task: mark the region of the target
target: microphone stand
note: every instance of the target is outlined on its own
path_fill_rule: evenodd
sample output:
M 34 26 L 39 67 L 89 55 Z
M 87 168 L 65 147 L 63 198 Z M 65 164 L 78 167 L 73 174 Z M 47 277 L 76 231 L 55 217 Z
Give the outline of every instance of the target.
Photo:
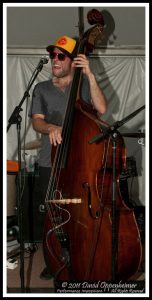
M 23 230 L 23 210 L 21 198 L 21 125 L 22 117 L 20 116 L 20 112 L 24 110 L 21 107 L 24 101 L 28 96 L 29 98 L 29 91 L 32 85 L 39 73 L 42 69 L 44 64 L 48 63 L 48 59 L 44 57 L 43 59 L 42 57 L 32 76 L 30 80 L 26 91 L 25 92 L 23 97 L 18 106 L 16 106 L 11 116 L 8 121 L 7 132 L 8 132 L 12 124 L 16 124 L 17 131 L 18 151 L 18 163 L 19 167 L 18 176 L 18 212 L 19 217 L 18 219 L 19 225 L 19 229 L 20 249 L 20 269 L 21 287 L 21 291 L 25 293 L 24 278 L 24 249 Z
M 116 237 L 116 155 L 117 141 L 119 137 L 120 133 L 116 130 L 120 127 L 134 117 L 142 110 L 146 107 L 144 105 L 120 121 L 116 121 L 114 124 L 109 127 L 101 126 L 103 132 L 97 136 L 93 137 L 88 143 L 90 144 L 101 141 L 111 136 L 112 140 L 112 189 L 112 281 L 115 282 L 116 280 L 116 252 L 117 248 Z

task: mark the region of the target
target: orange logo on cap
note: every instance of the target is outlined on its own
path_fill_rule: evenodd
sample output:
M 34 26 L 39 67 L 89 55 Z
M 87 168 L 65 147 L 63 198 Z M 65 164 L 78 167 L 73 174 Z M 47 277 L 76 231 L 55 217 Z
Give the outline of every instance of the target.
M 59 38 L 58 44 L 61 45 L 65 45 L 67 43 L 67 39 L 65 38 L 61 38 L 60 40 Z

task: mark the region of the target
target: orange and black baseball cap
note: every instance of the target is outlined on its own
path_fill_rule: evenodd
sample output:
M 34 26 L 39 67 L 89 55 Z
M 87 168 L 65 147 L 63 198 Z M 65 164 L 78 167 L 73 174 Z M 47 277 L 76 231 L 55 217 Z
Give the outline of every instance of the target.
M 74 39 L 65 35 L 66 36 L 62 36 L 57 39 L 54 43 L 48 46 L 47 46 L 46 50 L 49 52 L 53 51 L 53 50 L 55 47 L 60 49 L 61 51 L 65 53 L 71 58 L 75 57 L 76 53 L 76 51 L 77 41 Z

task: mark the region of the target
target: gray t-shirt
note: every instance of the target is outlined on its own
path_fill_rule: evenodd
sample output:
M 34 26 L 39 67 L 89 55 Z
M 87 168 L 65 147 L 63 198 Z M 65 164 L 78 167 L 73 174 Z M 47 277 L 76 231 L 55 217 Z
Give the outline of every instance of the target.
M 32 117 L 32 114 L 41 114 L 46 115 L 44 119 L 46 122 L 60 126 L 64 125 L 63 124 L 69 97 L 71 85 L 66 88 L 65 92 L 63 92 L 58 88 L 54 86 L 51 79 L 46 81 L 38 83 L 35 87 L 33 91 L 32 99 L 32 103 L 29 112 L 29 117 Z M 52 167 L 51 158 L 51 146 L 48 134 L 42 134 L 42 147 L 40 151 L 39 166 L 46 167 Z M 90 103 L 90 92 L 89 85 L 88 81 L 86 77 L 84 77 L 81 84 L 80 91 L 80 96 L 83 101 Z

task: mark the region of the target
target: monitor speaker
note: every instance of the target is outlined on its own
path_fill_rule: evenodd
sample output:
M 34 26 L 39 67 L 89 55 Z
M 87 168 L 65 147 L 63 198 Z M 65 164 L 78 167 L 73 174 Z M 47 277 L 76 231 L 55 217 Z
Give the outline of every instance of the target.
M 15 215 L 16 213 L 16 174 L 14 173 L 7 173 L 7 216 L 10 217 Z
M 33 243 L 34 242 L 42 242 L 43 238 L 43 229 L 45 216 L 44 203 L 41 198 L 37 188 L 40 184 L 39 179 L 39 175 L 31 172 L 29 173 L 25 172 L 27 173 L 23 175 L 22 176 L 23 195 L 21 199 L 22 203 L 22 211 L 23 209 L 22 218 L 22 233 L 24 241 L 25 242 Z

